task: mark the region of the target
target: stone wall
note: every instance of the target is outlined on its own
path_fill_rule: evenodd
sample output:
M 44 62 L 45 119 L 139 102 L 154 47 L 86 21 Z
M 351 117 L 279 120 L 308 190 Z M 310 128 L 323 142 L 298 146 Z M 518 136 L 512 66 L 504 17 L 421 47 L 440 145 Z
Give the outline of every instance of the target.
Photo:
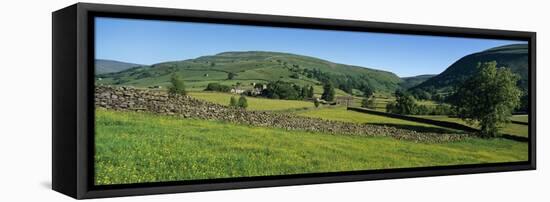
M 404 129 L 386 126 L 367 124 L 360 124 L 325 120 L 313 118 L 297 116 L 292 114 L 260 111 L 251 111 L 229 107 L 200 100 L 188 96 L 170 95 L 162 91 L 147 90 L 124 87 L 97 86 L 95 90 L 95 105 L 102 108 L 125 111 L 144 111 L 187 118 L 210 120 L 219 120 L 234 123 L 256 126 L 282 128 L 288 130 L 302 130 L 314 132 L 324 132 L 333 134 L 344 135 L 373 136 L 388 136 L 401 139 L 423 142 L 440 142 L 458 140 L 470 135 L 467 134 L 451 134 L 418 132 L 414 130 Z

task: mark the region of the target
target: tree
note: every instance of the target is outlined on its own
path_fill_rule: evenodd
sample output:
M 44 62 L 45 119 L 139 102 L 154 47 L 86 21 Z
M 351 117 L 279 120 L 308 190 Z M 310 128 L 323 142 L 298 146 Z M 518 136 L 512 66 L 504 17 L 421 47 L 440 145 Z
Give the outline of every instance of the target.
M 273 81 L 275 82 L 270 82 L 267 84 L 267 88 L 263 90 L 261 95 L 269 98 L 276 99 L 283 99 L 294 100 L 299 99 L 300 95 L 300 88 L 291 83 L 282 81 Z
M 343 83 L 340 86 L 341 89 L 345 92 L 349 94 L 352 94 L 353 93 L 353 89 L 351 85 L 351 83 L 347 82 Z
M 168 90 L 169 90 L 169 94 L 176 95 L 186 95 L 186 92 L 184 82 L 177 74 L 173 74 L 170 81 L 171 85 Z
M 248 106 L 246 97 L 241 95 L 238 101 L 237 106 L 237 107 L 242 108 L 247 108 Z
M 373 98 L 369 98 L 365 97 L 361 102 L 361 106 L 365 108 L 374 108 L 374 100 Z
M 300 79 L 300 77 L 298 73 L 294 73 L 292 74 L 288 77 L 295 79 Z
M 313 98 L 314 94 L 314 90 L 313 86 L 309 86 L 309 89 L 306 97 L 309 98 Z
M 317 109 L 319 107 L 320 103 L 318 99 L 315 99 L 314 101 L 314 105 Z
M 233 80 L 236 75 L 235 73 L 231 72 L 229 72 L 228 75 L 227 79 L 229 80 Z
M 405 94 L 402 90 L 398 89 L 396 90 L 395 90 L 394 94 L 396 98 L 403 96 Z
M 333 85 L 330 81 L 324 83 L 323 88 L 324 91 L 321 97 L 321 99 L 325 100 L 326 101 L 332 101 L 334 100 L 335 92 Z
M 363 88 L 363 96 L 368 99 L 368 97 L 369 99 L 372 95 L 373 97 L 374 91 L 370 86 L 365 85 Z
M 212 91 L 225 92 L 229 92 L 231 89 L 231 87 L 226 85 L 224 85 L 217 83 L 208 83 L 206 88 L 203 90 L 208 91 Z
M 470 77 L 456 87 L 449 100 L 456 110 L 459 117 L 470 123 L 478 123 L 480 126 L 480 132 L 483 137 L 493 137 L 498 135 L 498 130 L 504 123 L 508 121 L 512 114 L 512 111 L 519 105 L 520 101 L 521 91 L 516 85 L 519 77 L 507 68 L 497 68 L 497 62 L 495 61 L 478 64 L 477 73 Z
M 229 106 L 232 107 L 237 107 L 237 99 L 236 98 L 232 96 L 230 99 L 230 101 Z
M 413 97 L 409 95 L 404 94 L 396 98 L 396 101 L 391 103 L 386 106 L 387 111 L 391 113 L 402 114 L 415 114 L 417 106 Z
M 307 86 L 303 86 L 301 89 L 300 96 L 302 98 L 307 98 L 308 90 Z

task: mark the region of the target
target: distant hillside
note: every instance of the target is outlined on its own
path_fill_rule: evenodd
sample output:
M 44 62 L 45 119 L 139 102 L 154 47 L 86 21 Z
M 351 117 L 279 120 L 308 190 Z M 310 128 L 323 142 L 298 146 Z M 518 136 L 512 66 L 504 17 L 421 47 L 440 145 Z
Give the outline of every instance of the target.
M 134 67 L 141 66 L 143 65 L 123 62 L 112 60 L 108 60 L 98 59 L 96 60 L 95 61 L 95 74 L 97 75 L 107 73 L 111 73 L 118 72 Z
M 408 89 L 414 87 L 423 82 L 437 75 L 433 74 L 427 74 L 425 75 L 421 75 L 409 77 L 402 77 L 401 80 L 402 80 L 400 84 L 398 85 L 403 89 Z
M 449 90 L 451 86 L 466 79 L 474 73 L 477 67 L 478 63 L 496 61 L 498 67 L 506 67 L 511 69 L 512 71 L 520 76 L 520 80 L 517 85 L 522 89 L 526 91 L 528 83 L 528 48 L 527 44 L 516 44 L 512 45 L 509 45 L 492 48 L 484 51 L 468 55 L 460 59 L 447 68 L 445 71 L 438 75 L 429 79 L 410 90 L 422 89 L 420 90 L 434 89 L 437 91 L 445 91 Z
M 247 52 L 225 52 L 210 56 L 205 56 L 194 59 L 161 63 L 146 67 L 133 68 L 121 72 L 102 75 L 103 78 L 100 83 L 115 85 L 129 85 L 141 87 L 160 86 L 168 85 L 169 77 L 174 73 L 178 74 L 188 83 L 190 88 L 204 88 L 208 82 L 218 82 L 226 84 L 261 82 L 280 80 L 291 82 L 301 85 L 314 85 L 320 87 L 320 80 L 328 75 L 335 83 L 348 83 L 358 90 L 358 82 L 363 82 L 379 91 L 392 91 L 397 88 L 401 78 L 390 72 L 356 66 L 340 64 L 312 57 L 285 53 L 257 51 L 249 51 Z M 227 79 L 229 72 L 237 74 L 232 81 Z

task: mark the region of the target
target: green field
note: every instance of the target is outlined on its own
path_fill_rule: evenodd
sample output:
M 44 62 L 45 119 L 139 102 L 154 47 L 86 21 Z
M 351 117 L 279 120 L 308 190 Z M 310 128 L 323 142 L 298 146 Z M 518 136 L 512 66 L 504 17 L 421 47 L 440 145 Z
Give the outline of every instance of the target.
M 282 110 L 299 109 L 310 108 L 314 107 L 313 102 L 293 100 L 283 100 L 263 98 L 247 97 L 248 110 L 273 111 Z M 238 99 L 240 95 L 230 94 L 231 93 L 208 92 L 190 92 L 189 95 L 195 98 L 218 104 L 224 105 L 228 106 L 232 96 Z
M 513 115 L 511 119 L 511 120 L 521 122 L 527 123 L 529 122 L 528 119 L 528 115 Z
M 326 108 L 315 110 L 310 110 L 297 113 L 298 115 L 315 118 L 319 118 L 329 120 L 358 123 L 364 123 L 382 125 L 393 126 L 395 127 L 411 129 L 423 131 L 438 132 L 458 132 L 458 131 L 427 124 L 410 121 L 394 118 L 352 111 L 346 109 L 346 107 L 336 107 L 334 108 Z
M 401 141 L 386 137 L 366 137 L 342 136 L 267 128 L 236 125 L 213 121 L 188 119 L 134 112 L 118 112 L 99 109 L 96 111 L 95 158 L 95 184 L 100 185 L 219 178 L 326 172 L 447 165 L 523 161 L 527 160 L 527 144 L 503 139 L 468 139 L 463 141 L 441 144 L 432 144 Z
M 526 125 L 517 124 L 513 123 L 507 123 L 501 128 L 500 132 L 506 134 L 520 136 L 524 137 L 528 137 L 528 126 Z M 477 128 L 477 126 L 466 123 L 466 122 L 459 118 L 450 117 L 446 116 L 417 116 L 420 117 L 434 120 L 438 120 L 445 121 L 459 123 L 465 125 L 466 125 Z
M 392 102 L 395 102 L 395 97 L 394 97 L 390 95 L 375 95 L 374 98 L 374 106 L 375 104 L 374 110 L 384 112 L 386 112 L 386 105 L 387 105 Z M 435 107 L 437 104 L 436 102 L 429 100 L 416 100 L 416 104 L 421 105 L 423 105 L 431 107 Z M 362 99 L 358 99 L 356 106 L 360 107 L 360 100 Z

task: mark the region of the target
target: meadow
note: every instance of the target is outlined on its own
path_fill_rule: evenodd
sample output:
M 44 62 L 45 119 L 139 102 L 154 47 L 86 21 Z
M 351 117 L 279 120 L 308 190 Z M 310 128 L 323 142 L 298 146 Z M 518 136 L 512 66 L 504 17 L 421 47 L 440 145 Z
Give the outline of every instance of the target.
M 270 111 L 274 111 L 296 109 L 305 109 L 314 107 L 313 102 L 304 101 L 298 100 L 283 100 L 263 98 L 251 97 L 247 97 L 247 101 L 248 105 L 247 110 Z M 199 99 L 213 103 L 229 106 L 230 98 L 232 97 L 239 98 L 239 95 L 229 93 L 211 92 L 189 92 L 189 96 Z
M 418 143 L 397 140 L 386 137 L 366 137 L 344 136 L 260 127 L 255 127 L 231 124 L 215 121 L 184 119 L 141 112 L 124 112 L 96 109 L 95 156 L 95 184 L 100 185 L 168 181 L 207 179 L 252 176 L 284 175 L 293 174 L 398 168 L 523 161 L 528 159 L 528 144 L 499 138 L 489 139 L 470 138 L 462 141 L 438 144 Z
M 295 114 L 302 116 L 322 119 L 346 122 L 361 123 L 371 124 L 392 126 L 397 127 L 401 127 L 410 129 L 414 129 L 418 131 L 441 132 L 459 132 L 459 131 L 427 124 L 421 123 L 383 116 L 376 115 L 347 110 L 346 107 L 335 107 L 331 108 L 324 108 L 316 110 L 311 110 L 298 112 Z
M 510 135 L 512 135 L 524 137 L 528 137 L 528 127 L 529 126 L 520 124 L 512 123 L 505 123 L 502 127 L 499 132 Z M 478 126 L 474 124 L 470 124 L 459 118 L 446 116 L 417 116 L 420 117 L 436 120 L 452 122 L 458 123 L 476 128 L 478 128 Z M 517 119 L 522 120 L 526 119 L 522 117 L 527 117 L 528 116 L 521 115 L 517 116 L 517 115 L 512 117 L 512 120 Z

